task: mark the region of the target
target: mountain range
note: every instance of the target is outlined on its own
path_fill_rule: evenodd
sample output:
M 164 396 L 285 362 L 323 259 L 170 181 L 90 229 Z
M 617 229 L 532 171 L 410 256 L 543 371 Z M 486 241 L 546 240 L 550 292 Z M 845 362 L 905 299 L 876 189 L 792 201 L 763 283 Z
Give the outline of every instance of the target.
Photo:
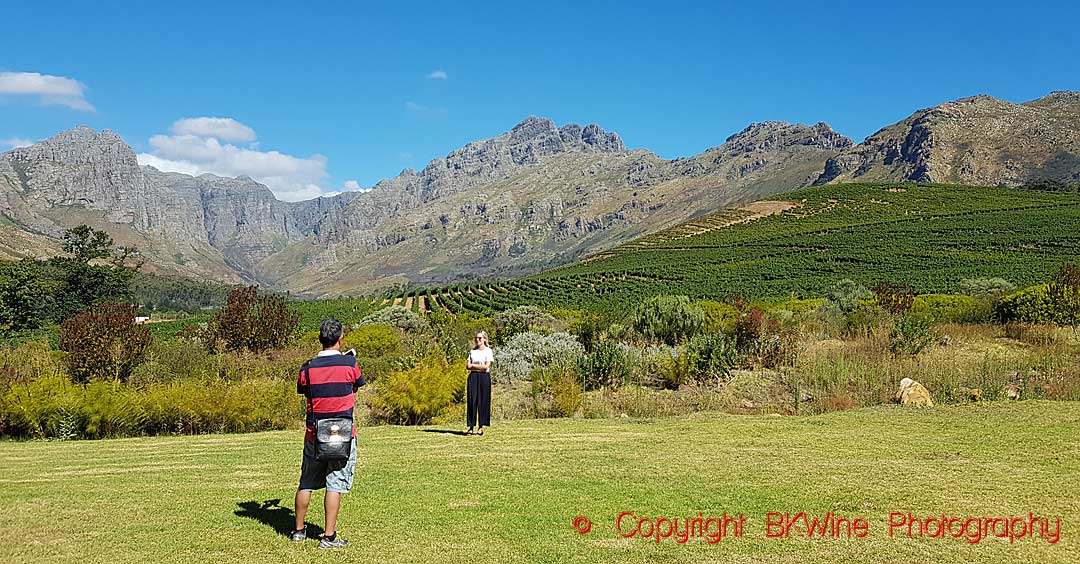
M 886 127 L 857 145 L 825 124 L 807 125 L 772 122 L 754 123 L 717 146 L 693 157 L 666 160 L 647 150 L 626 148 L 618 135 L 597 125 L 557 125 L 546 118 L 530 117 L 497 137 L 470 143 L 417 171 L 408 169 L 368 190 L 294 203 L 276 200 L 268 188 L 247 177 L 191 176 L 139 165 L 133 150 L 116 133 L 78 127 L 33 145 L 0 154 L 0 258 L 41 257 L 59 253 L 62 231 L 82 223 L 108 231 L 119 244 L 139 247 L 152 271 L 236 283 L 256 283 L 305 295 L 354 294 L 394 285 L 525 274 L 563 264 L 714 211 L 815 184 L 877 180 L 1016 185 L 1039 179 L 1080 182 L 1080 92 L 1058 92 L 1020 105 L 983 95 L 945 103 Z

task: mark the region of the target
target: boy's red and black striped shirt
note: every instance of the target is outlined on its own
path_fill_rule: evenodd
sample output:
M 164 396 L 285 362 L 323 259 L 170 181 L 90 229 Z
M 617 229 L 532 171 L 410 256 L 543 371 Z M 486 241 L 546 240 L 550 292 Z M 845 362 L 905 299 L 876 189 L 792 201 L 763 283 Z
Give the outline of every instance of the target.
M 310 442 L 314 442 L 314 425 L 317 420 L 328 418 L 353 418 L 355 400 L 353 395 L 358 388 L 366 383 L 354 356 L 339 354 L 321 354 L 308 362 L 300 371 L 296 390 L 307 398 L 307 431 L 305 439 Z M 354 424 L 352 436 L 356 437 L 356 429 Z

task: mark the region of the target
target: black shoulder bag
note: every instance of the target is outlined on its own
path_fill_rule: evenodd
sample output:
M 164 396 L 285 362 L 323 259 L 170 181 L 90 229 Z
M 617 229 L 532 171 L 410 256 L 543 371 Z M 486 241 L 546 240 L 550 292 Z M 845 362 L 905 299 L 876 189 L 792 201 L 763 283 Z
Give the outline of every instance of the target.
M 334 417 L 336 418 L 315 419 L 314 430 L 314 456 L 317 461 L 331 462 L 346 461 L 351 457 L 353 420 L 349 418 Z M 303 368 L 307 385 L 307 399 L 312 402 L 311 392 L 310 369 L 309 363 L 305 363 Z

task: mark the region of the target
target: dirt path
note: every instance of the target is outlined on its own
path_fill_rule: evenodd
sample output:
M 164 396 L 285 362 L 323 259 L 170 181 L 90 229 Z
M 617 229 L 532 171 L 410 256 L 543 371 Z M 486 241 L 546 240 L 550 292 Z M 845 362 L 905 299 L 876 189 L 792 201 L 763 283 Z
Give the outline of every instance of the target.
M 751 215 L 741 218 L 728 221 L 721 223 L 703 226 L 699 229 L 690 230 L 673 238 L 674 240 L 683 239 L 739 224 L 747 223 L 772 215 L 798 207 L 802 204 L 785 201 L 756 201 L 735 209 L 751 212 Z

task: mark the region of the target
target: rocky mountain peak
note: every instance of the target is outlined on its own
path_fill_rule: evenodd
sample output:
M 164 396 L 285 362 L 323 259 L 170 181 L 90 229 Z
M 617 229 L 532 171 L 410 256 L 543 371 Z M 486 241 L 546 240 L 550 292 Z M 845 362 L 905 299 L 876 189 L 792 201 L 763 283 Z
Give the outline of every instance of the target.
M 1023 105 L 1038 106 L 1054 106 L 1058 105 L 1067 106 L 1080 106 L 1080 91 L 1074 91 L 1062 90 L 1052 92 L 1046 96 L 1026 103 Z
M 828 149 L 842 149 L 854 145 L 852 140 L 836 132 L 826 123 L 820 122 L 812 126 L 801 124 L 793 124 L 781 121 L 754 122 L 741 131 L 730 136 L 720 148 L 733 152 L 770 151 L 796 145 L 813 146 Z
M 26 147 L 17 148 L 9 152 L 13 160 L 36 161 L 45 161 L 68 165 L 96 164 L 117 165 L 129 168 L 138 166 L 134 151 L 126 144 L 120 136 L 108 129 L 98 132 L 86 126 L 81 125 L 75 128 L 61 132 L 45 140 Z
M 948 182 L 979 185 L 1018 185 L 1035 178 L 1070 181 L 1080 177 L 1080 104 L 1080 94 L 1073 92 L 1055 92 L 1041 99 L 1019 104 L 984 95 L 963 98 L 918 111 L 902 121 L 879 130 L 860 144 L 829 160 L 816 183 L 852 181 L 893 181 Z

